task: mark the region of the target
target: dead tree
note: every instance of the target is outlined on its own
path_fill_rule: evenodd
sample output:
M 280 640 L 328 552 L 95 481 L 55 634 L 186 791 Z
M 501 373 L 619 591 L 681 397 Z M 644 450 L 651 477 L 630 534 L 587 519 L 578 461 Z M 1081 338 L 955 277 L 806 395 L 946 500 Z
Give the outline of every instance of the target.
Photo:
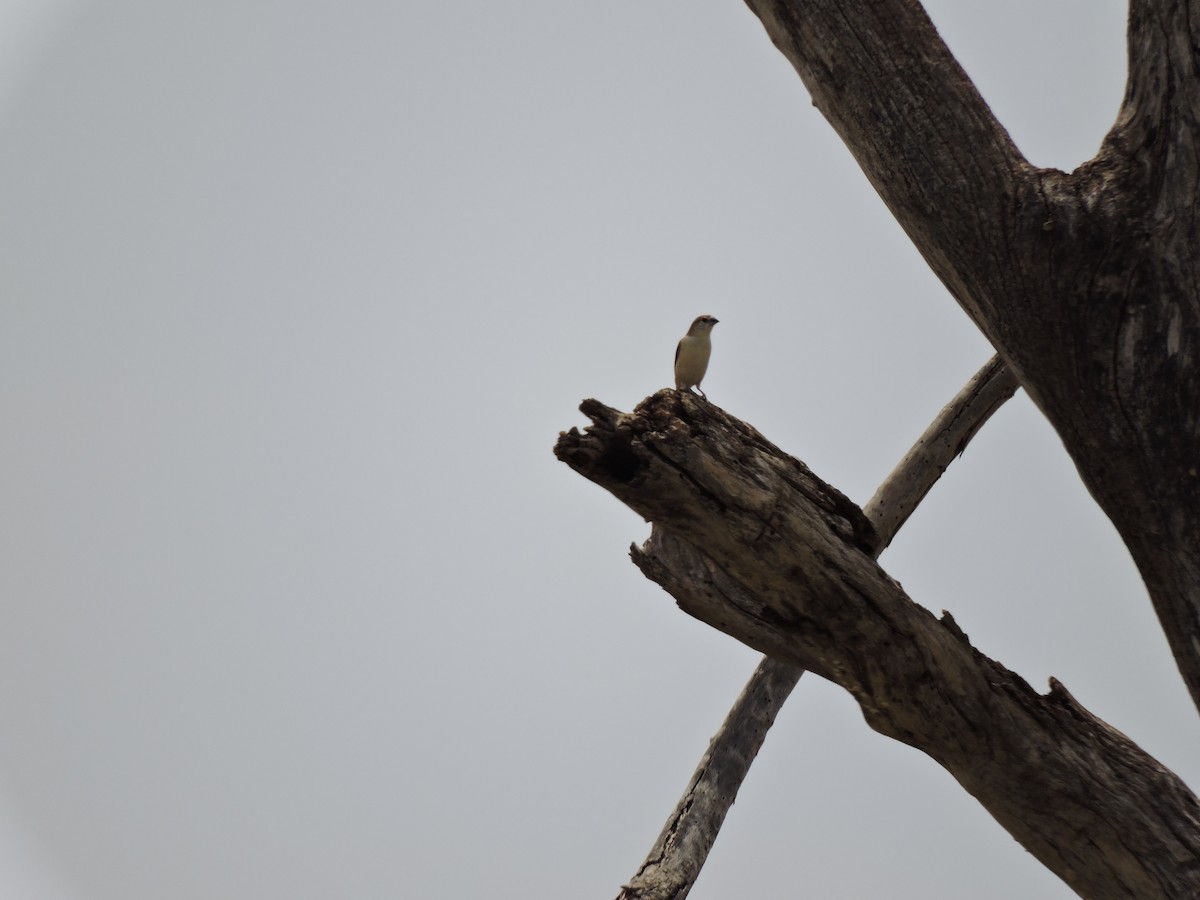
M 927 262 L 997 350 L 1058 433 L 1092 495 L 1114 524 L 1142 575 L 1182 676 L 1200 706 L 1200 222 L 1197 218 L 1200 126 L 1200 0 L 1130 0 L 1128 85 L 1119 117 L 1095 158 L 1071 173 L 1029 165 L 990 112 L 915 0 L 747 0 Z M 711 407 L 668 390 L 623 415 L 591 400 L 583 407 L 593 426 L 561 436 L 556 453 L 655 524 L 654 535 L 637 561 L 691 613 L 787 665 L 810 669 L 851 691 L 874 729 L 923 750 L 952 773 L 1023 845 L 1083 897 L 1200 897 L 1200 806 L 1187 787 L 1125 737 L 1081 708 L 1058 683 L 1044 696 L 974 649 L 949 618 L 939 620 L 909 600 L 874 561 L 881 537 L 863 513 L 748 426 Z
M 815 104 L 839 133 L 888 207 L 950 292 L 1008 363 L 1064 442 L 1087 488 L 1113 523 L 1140 570 L 1184 680 L 1200 706 L 1200 217 L 1195 213 L 1200 200 L 1200 82 L 1195 61 L 1200 50 L 1200 0 L 1131 0 L 1128 38 L 1129 76 L 1123 105 L 1097 156 L 1071 173 L 1033 167 L 1018 152 L 915 0 L 749 0 L 771 38 L 795 67 Z

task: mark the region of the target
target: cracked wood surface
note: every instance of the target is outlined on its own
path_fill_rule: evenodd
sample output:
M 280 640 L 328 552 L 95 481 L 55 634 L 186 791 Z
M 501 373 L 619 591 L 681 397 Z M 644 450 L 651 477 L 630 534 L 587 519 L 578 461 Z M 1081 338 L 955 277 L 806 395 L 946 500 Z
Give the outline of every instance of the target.
M 948 770 L 1027 849 L 1083 896 L 1097 898 L 1200 896 L 1200 805 L 1181 781 L 1116 730 L 1087 712 L 1056 682 L 1047 696 L 1039 695 L 1018 676 L 976 651 L 949 617 L 938 618 L 911 601 L 870 555 L 881 545 L 880 536 L 856 506 L 746 424 L 697 399 L 666 390 L 651 396 L 628 415 L 591 400 L 580 407 L 594 424 L 562 434 L 555 449 L 559 458 L 659 526 L 665 539 L 679 538 L 693 548 L 710 584 L 728 580 L 738 591 L 692 591 L 676 598 L 682 609 L 779 661 L 818 673 L 853 693 L 871 727 L 925 752 Z
M 764 656 L 703 755 L 685 791 L 638 870 L 617 896 L 617 900 L 681 900 L 688 895 L 703 867 L 726 816 L 770 728 L 804 670 Z M 993 356 L 941 411 L 881 485 L 863 511 L 879 536 L 878 549 L 889 543 L 934 484 L 996 410 L 1014 394 L 1018 384 L 999 356 Z M 643 572 L 675 597 L 694 590 L 718 591 L 717 603 L 727 602 L 722 595 L 739 589 L 735 582 L 712 575 L 701 554 L 682 540 L 655 526 L 650 539 L 640 548 L 631 546 L 631 557 Z

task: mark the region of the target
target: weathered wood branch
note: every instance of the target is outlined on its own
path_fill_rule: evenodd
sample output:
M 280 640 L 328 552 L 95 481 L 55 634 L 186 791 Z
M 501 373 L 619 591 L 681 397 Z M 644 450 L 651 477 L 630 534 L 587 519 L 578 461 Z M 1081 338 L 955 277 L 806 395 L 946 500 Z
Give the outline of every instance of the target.
M 885 548 L 953 460 L 963 452 L 970 441 L 996 410 L 1014 394 L 1018 386 L 1017 379 L 997 354 L 987 362 L 943 409 L 885 480 L 864 508 L 864 512 L 882 538 Z
M 893 214 L 941 280 L 1006 360 L 1064 442 L 1088 489 L 1116 527 L 1143 577 L 1184 681 L 1200 706 L 1200 293 L 1200 71 L 1200 0 L 1132 0 L 1129 26 L 1130 77 L 1121 113 L 1096 158 L 1071 173 L 1034 167 L 1019 154 L 915 0 L 747 0 Z
M 621 889 L 616 900 L 685 900 L 707 859 L 726 816 L 779 711 L 805 670 L 764 657 L 746 684 L 696 768 L 689 783 L 636 874 Z M 674 568 L 660 575 L 664 580 L 673 576 Z M 701 556 L 684 542 L 679 542 L 697 557 Z M 652 580 L 660 579 L 645 568 Z M 653 556 L 649 556 L 647 565 L 653 567 Z M 654 535 L 647 544 L 656 543 Z
M 919 2 L 904 0 L 747 0 L 747 5 L 760 18 L 771 40 L 793 65 L 817 107 L 842 138 L 885 203 L 900 222 L 921 222 L 922 230 L 908 232 L 955 296 L 972 299 L 974 282 L 984 267 L 990 279 L 1003 278 L 1013 265 L 1002 239 L 1013 198 L 1032 190 L 1026 182 L 1028 165 L 941 38 Z
M 781 662 L 813 671 L 851 691 L 871 728 L 921 750 L 947 769 L 1019 842 L 1085 898 L 1200 896 L 1200 805 L 1184 784 L 1124 736 L 1079 706 L 1056 681 L 1047 696 L 1039 695 L 1017 676 L 975 650 L 947 614 L 940 620 L 912 601 L 872 558 L 882 541 L 859 508 L 748 425 L 695 398 L 668 390 L 654 394 L 629 415 L 589 400 L 581 408 L 594 424 L 562 434 L 555 448 L 560 459 L 702 554 L 709 574 L 736 582 L 741 591 L 719 599 L 702 590 L 677 598 L 684 610 Z
M 616 900 L 684 900 L 697 879 L 726 816 L 769 730 L 804 670 L 763 657 L 701 759 L 687 787 L 642 864 Z M 997 355 L 976 373 L 930 425 L 881 486 L 863 511 L 879 535 L 881 548 L 889 542 L 937 480 L 987 420 L 1016 390 L 1017 382 Z M 716 591 L 715 603 L 742 604 L 729 595 L 741 588 L 709 564 L 691 545 L 656 526 L 643 548 L 631 547 L 631 556 L 644 573 L 674 596 L 698 590 Z

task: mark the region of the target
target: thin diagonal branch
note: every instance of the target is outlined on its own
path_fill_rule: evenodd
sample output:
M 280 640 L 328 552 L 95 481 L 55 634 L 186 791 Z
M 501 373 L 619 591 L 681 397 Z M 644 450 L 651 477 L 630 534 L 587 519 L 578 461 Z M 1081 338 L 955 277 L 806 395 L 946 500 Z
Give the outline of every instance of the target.
M 863 511 L 879 533 L 885 548 L 955 457 L 960 456 L 970 441 L 996 410 L 1011 397 L 1019 386 L 1016 377 L 997 353 L 986 363 L 939 414 L 880 486 Z
M 697 767 L 688 786 L 642 865 L 618 896 L 618 900 L 681 900 L 687 896 L 699 875 L 726 816 L 773 722 L 804 670 L 764 657 L 740 694 Z M 863 511 L 878 533 L 880 550 L 887 545 L 936 481 L 987 420 L 1016 390 L 1017 382 L 998 355 L 989 360 L 939 414 L 880 487 Z M 630 548 L 635 561 L 656 583 L 672 582 L 671 594 L 681 591 L 711 590 L 727 594 L 740 590 L 739 585 L 708 566 L 700 553 L 679 539 L 672 540 L 656 527 L 644 548 Z

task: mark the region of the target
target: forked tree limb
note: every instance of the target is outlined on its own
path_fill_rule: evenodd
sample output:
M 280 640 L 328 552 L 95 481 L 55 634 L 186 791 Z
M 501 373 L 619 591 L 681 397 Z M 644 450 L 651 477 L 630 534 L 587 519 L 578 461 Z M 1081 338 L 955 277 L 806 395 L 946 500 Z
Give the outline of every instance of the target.
M 942 40 L 918 0 L 746 0 L 893 215 L 949 291 L 1006 360 L 1063 441 L 1086 486 L 1119 532 L 1144 579 L 1177 665 L 1196 703 L 1200 707 L 1200 335 L 1200 77 L 1200 0 L 1131 0 L 1128 27 L 1129 76 L 1121 111 L 1096 157 L 1070 173 L 1035 166 L 1023 157 Z
M 697 879 L 726 816 L 773 722 L 804 670 L 764 656 L 744 688 L 699 763 L 688 786 L 641 866 L 616 900 L 684 900 Z M 1017 382 L 998 355 L 989 360 L 939 414 L 887 478 L 863 511 L 880 537 L 880 550 L 887 545 L 936 481 L 987 420 L 1016 390 Z M 707 590 L 725 594 L 738 590 L 738 585 L 707 565 L 699 551 L 656 526 L 643 548 L 631 547 L 633 559 L 646 575 L 676 596 L 686 591 Z M 725 597 L 716 602 L 734 602 Z
M 562 434 L 554 450 L 560 459 L 703 556 L 709 572 L 738 583 L 739 591 L 726 598 L 700 590 L 675 597 L 685 611 L 783 663 L 811 670 L 852 693 L 871 728 L 921 750 L 943 766 L 1030 852 L 1083 896 L 1098 899 L 1200 896 L 1200 803 L 1178 778 L 1116 730 L 1087 712 L 1054 680 L 1049 695 L 1039 695 L 1019 677 L 975 650 L 948 616 L 940 620 L 912 601 L 872 558 L 882 542 L 857 506 L 745 423 L 696 398 L 665 389 L 626 414 L 589 400 L 580 407 L 594 424 Z

